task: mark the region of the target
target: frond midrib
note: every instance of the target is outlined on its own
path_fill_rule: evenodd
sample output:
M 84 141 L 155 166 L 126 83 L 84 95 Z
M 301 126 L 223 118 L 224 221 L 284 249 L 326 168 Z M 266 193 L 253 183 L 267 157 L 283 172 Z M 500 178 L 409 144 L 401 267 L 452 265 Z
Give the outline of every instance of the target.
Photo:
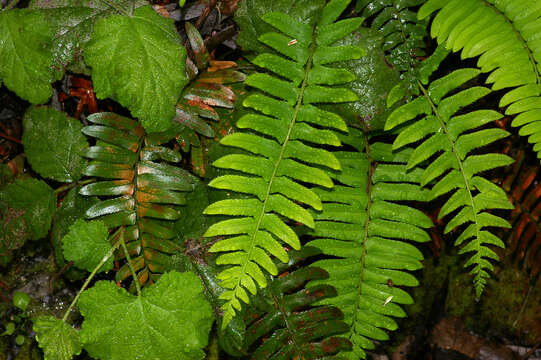
M 134 241 L 138 241 L 141 247 L 141 253 L 144 254 L 143 244 L 141 240 L 140 218 L 139 215 L 139 205 L 137 196 L 138 188 L 137 181 L 138 173 L 138 169 L 140 162 L 140 153 L 142 150 L 144 142 L 146 135 L 143 135 L 139 141 L 137 150 L 136 155 L 137 156 L 136 161 L 134 165 L 133 190 L 134 207 L 135 215 L 135 223 L 137 230 L 137 239 Z M 139 296 L 141 292 L 139 286 L 139 280 L 137 276 L 133 280 L 136 287 L 138 291 Z
M 275 305 L 275 307 L 279 309 L 281 316 L 286 327 L 287 331 L 290 335 L 289 338 L 291 339 L 293 347 L 296 349 L 296 354 L 303 354 L 303 351 L 302 351 L 296 336 L 296 332 L 297 333 L 290 323 L 289 318 L 286 314 L 287 314 L 286 310 L 283 308 L 282 304 L 274 293 L 272 289 L 269 292 L 269 293 Z
M 360 261 L 361 265 L 358 276 L 359 284 L 357 288 L 357 292 L 354 310 L 349 337 L 350 341 L 355 332 L 354 330 L 357 319 L 358 312 L 362 295 L 363 275 L 365 267 L 365 261 L 367 253 L 367 243 L 369 235 L 368 229 L 371 219 L 370 214 L 370 210 L 373 203 L 372 196 L 372 190 L 373 186 L 372 182 L 372 178 L 375 168 L 374 160 L 371 156 L 370 148 L 370 144 L 364 130 L 362 133 L 366 144 L 365 149 L 366 155 L 368 162 L 368 169 L 366 189 L 367 199 L 367 204 L 365 208 L 366 213 L 366 217 L 364 225 L 362 241 L 361 245 L 362 249 Z
M 256 238 L 262 222 L 263 218 L 266 213 L 266 209 L 271 193 L 272 185 L 285 152 L 286 147 L 289 141 L 293 127 L 296 122 L 297 115 L 303 102 L 303 97 L 305 89 L 308 84 L 308 75 L 312 66 L 312 60 L 315 49 L 316 41 L 315 37 L 316 29 L 314 26 L 312 37 L 312 42 L 310 46 L 308 59 L 306 65 L 303 82 L 302 81 L 294 112 L 291 120 L 289 124 L 287 133 L 283 143 L 281 145 L 280 153 L 274 165 L 274 168 L 268 183 L 260 214 L 257 219 L 256 224 L 253 230 L 250 241 L 250 245 L 246 259 L 247 259 L 242 266 L 241 274 L 246 274 L 246 268 L 251 260 L 253 252 L 255 248 Z M 242 276 L 239 276 L 235 285 L 232 289 L 235 293 L 236 298 L 236 291 L 241 285 Z
M 439 113 L 438 109 L 436 105 L 432 100 L 424 86 L 418 80 L 418 85 L 423 94 L 429 103 L 431 107 L 432 111 L 438 120 L 443 131 L 447 139 L 451 146 L 453 154 L 454 155 L 459 166 L 459 171 L 461 175 L 469 197 L 470 203 L 468 206 L 471 206 L 472 210 L 473 218 L 473 222 L 475 225 L 475 232 L 476 254 L 480 254 L 482 242 L 480 240 L 479 227 L 477 217 L 477 212 L 472 192 L 471 186 L 467 178 L 464 170 L 463 163 L 456 149 L 455 144 L 447 129 L 446 125 Z
M 396 0 L 392 1 L 393 8 L 392 6 L 394 17 L 395 15 L 400 27 L 400 31 L 403 43 L 407 44 L 408 37 L 407 36 L 405 32 L 404 25 L 405 22 L 402 21 L 402 12 L 404 9 L 400 10 L 402 11 L 397 11 Z M 416 66 L 417 62 L 413 60 L 415 59 L 411 55 L 407 58 L 410 60 L 409 63 L 412 69 Z M 415 48 L 410 48 L 408 47 L 410 51 L 414 49 Z

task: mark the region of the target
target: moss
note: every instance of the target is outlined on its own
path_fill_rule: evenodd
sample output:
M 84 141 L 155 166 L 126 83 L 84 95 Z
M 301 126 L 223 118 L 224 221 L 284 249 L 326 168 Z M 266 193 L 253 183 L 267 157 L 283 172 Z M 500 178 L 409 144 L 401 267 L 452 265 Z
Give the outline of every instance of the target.
M 447 292 L 447 296 L 445 302 L 445 310 L 447 314 L 457 317 L 468 317 L 475 313 L 475 308 L 476 302 L 474 290 L 470 275 L 464 272 L 462 268 L 454 269 L 449 275 L 449 280 Z
M 461 317 L 468 327 L 481 334 L 488 334 L 518 339 L 529 344 L 533 344 L 541 338 L 541 289 L 530 284 L 527 275 L 510 264 L 504 264 L 503 269 L 490 279 L 485 292 L 477 303 L 470 277 L 466 272 L 450 274 L 448 293 L 445 306 L 448 315 Z

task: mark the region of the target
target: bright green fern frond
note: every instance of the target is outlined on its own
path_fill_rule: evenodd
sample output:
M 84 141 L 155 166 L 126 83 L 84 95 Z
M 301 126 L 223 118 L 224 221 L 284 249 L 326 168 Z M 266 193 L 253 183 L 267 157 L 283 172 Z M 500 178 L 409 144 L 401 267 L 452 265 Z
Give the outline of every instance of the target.
M 334 85 L 351 81 L 353 77 L 346 71 L 325 66 L 332 62 L 358 58 L 363 55 L 363 50 L 353 46 L 329 46 L 361 25 L 362 19 L 348 19 L 334 23 L 350 0 L 333 0 L 323 9 L 317 28 L 298 22 L 286 14 L 268 13 L 261 18 L 280 32 L 263 33 L 259 40 L 277 52 L 262 54 L 253 59 L 253 63 L 270 72 L 254 74 L 246 78 L 246 84 L 262 91 L 248 96 L 242 104 L 256 111 L 243 117 L 237 123 L 238 128 L 248 130 L 226 136 L 220 143 L 244 150 L 243 154 L 228 155 L 216 161 L 213 166 L 238 171 L 238 174 L 221 176 L 211 181 L 210 186 L 247 195 L 216 202 L 207 207 L 204 213 L 234 216 L 210 227 L 204 236 L 233 236 L 216 242 L 209 251 L 226 253 L 217 257 L 217 264 L 229 266 L 218 275 L 227 291 L 222 294 L 225 326 L 241 307 L 241 301 L 248 303 L 248 292 L 255 294 L 258 286 L 267 286 L 263 270 L 277 276 L 277 270 L 271 256 L 287 263 L 288 257 L 282 242 L 295 249 L 300 249 L 300 241 L 287 222 L 292 221 L 314 228 L 314 220 L 304 205 L 320 211 L 322 202 L 308 184 L 331 188 L 334 184 L 324 169 L 340 170 L 340 163 L 333 154 L 322 148 L 327 145 L 340 145 L 340 140 L 330 129 L 347 130 L 344 121 L 336 114 L 316 108 L 313 103 L 338 103 L 356 100 L 356 95 L 348 90 Z
M 541 160 L 541 43 L 539 34 L 541 30 L 541 2 L 534 0 L 455 0 L 451 1 L 429 0 L 419 11 L 419 17 L 424 18 L 437 11 L 430 33 L 449 49 L 456 51 L 462 50 L 462 58 L 479 57 L 478 66 L 484 72 L 491 72 L 487 80 L 494 90 L 510 88 L 500 100 L 500 107 L 507 107 L 505 115 L 516 115 L 511 126 L 520 127 L 519 135 L 529 136 L 528 141 L 534 144 L 534 149 Z
M 482 292 L 490 272 L 493 268 L 490 259 L 498 260 L 498 256 L 489 246 L 505 247 L 503 242 L 485 228 L 490 227 L 509 227 L 508 222 L 489 211 L 493 209 L 513 209 L 504 191 L 494 184 L 480 176 L 481 172 L 512 163 L 513 159 L 503 154 L 480 154 L 475 150 L 490 144 L 509 135 L 505 130 L 494 128 L 486 128 L 482 126 L 502 117 L 499 113 L 491 110 L 477 110 L 457 116 L 456 112 L 490 93 L 488 88 L 476 86 L 463 88 L 461 86 L 477 76 L 481 71 L 467 68 L 455 71 L 431 83 L 427 90 L 419 83 L 422 95 L 397 109 L 388 118 L 386 128 L 391 129 L 402 124 L 407 124 L 395 140 L 394 149 L 422 140 L 410 157 L 407 165 L 408 169 L 414 168 L 430 159 L 430 163 L 423 171 L 420 182 L 423 186 L 435 180 L 432 190 L 435 198 L 452 191 L 452 195 L 442 207 L 439 214 L 440 218 L 452 213 L 455 214 L 447 224 L 445 234 L 462 225 L 467 225 L 454 244 L 463 246 L 459 253 L 474 252 L 465 266 L 473 265 L 471 272 L 474 276 L 475 287 L 478 297 Z M 460 91 L 450 94 L 460 87 Z
M 410 304 L 414 301 L 405 291 L 395 286 L 417 286 L 417 279 L 403 270 L 416 270 L 421 268 L 422 253 L 413 245 L 405 241 L 426 242 L 431 239 L 424 229 L 431 227 L 433 223 L 425 214 L 401 203 L 405 201 L 429 201 L 431 192 L 418 186 L 422 173 L 419 169 L 407 173 L 405 165 L 411 150 L 392 152 L 390 144 L 378 143 L 370 144 L 361 137 L 363 152 L 335 152 L 343 167 L 342 171 L 335 176 L 338 183 L 333 189 L 317 191 L 323 202 L 323 211 L 315 215 L 316 225 L 312 235 L 319 237 L 307 244 L 321 249 L 323 253 L 337 258 L 316 261 L 314 265 L 329 272 L 329 280 L 312 282 L 322 282 L 336 288 L 338 296 L 320 301 L 320 303 L 339 307 L 344 312 L 344 320 L 349 327 L 346 337 L 353 343 L 353 351 L 342 354 L 349 359 L 365 358 L 365 349 L 374 349 L 373 340 L 385 340 L 389 338 L 385 330 L 397 330 L 397 323 L 391 318 L 407 316 L 399 304 Z
M 87 218 L 98 218 L 106 223 L 109 228 L 125 226 L 124 237 L 129 253 L 133 256 L 132 263 L 141 284 L 152 284 L 165 269 L 168 262 L 167 257 L 181 248 L 172 239 L 176 236 L 172 229 L 173 221 L 180 216 L 175 207 L 186 203 L 185 192 L 193 190 L 193 177 L 180 168 L 167 164 L 180 162 L 181 156 L 175 151 L 161 146 L 157 136 L 147 136 L 143 128 L 137 121 L 111 113 L 98 113 L 90 115 L 87 119 L 94 124 L 83 128 L 84 133 L 97 139 L 95 146 L 90 147 L 84 155 L 92 160 L 84 171 L 84 175 L 105 179 L 82 187 L 80 193 L 87 196 L 98 196 L 106 198 L 87 209 Z M 117 280 L 121 281 L 131 275 L 127 264 L 117 272 Z

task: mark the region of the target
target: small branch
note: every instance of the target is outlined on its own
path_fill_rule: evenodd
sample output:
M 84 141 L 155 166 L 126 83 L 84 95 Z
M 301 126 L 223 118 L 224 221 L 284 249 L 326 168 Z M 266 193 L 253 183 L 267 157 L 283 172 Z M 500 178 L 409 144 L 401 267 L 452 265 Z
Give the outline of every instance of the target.
M 18 139 L 5 134 L 0 132 L 0 137 L 1 137 L 5 139 L 22 145 L 22 144 L 21 140 Z
M 235 34 L 236 32 L 236 28 L 234 25 L 230 25 L 210 38 L 209 38 L 204 42 L 205 46 L 209 52 L 217 47 L 222 43 L 227 40 L 231 39 Z
M 208 4 L 199 17 L 195 25 L 198 30 L 200 30 L 204 22 L 210 13 L 212 9 L 216 6 L 217 2 L 217 0 L 209 0 Z
M 19 2 L 19 0 L 14 0 L 6 6 L 2 11 L 10 10 L 11 9 L 15 7 Z
M 530 284 L 528 290 L 528 291 L 526 296 L 514 322 L 513 321 L 512 327 L 515 328 L 521 318 L 524 311 L 526 307 L 526 305 L 528 301 L 532 290 L 532 286 Z
M 541 346 L 541 341 L 540 341 L 532 347 L 526 354 L 521 357 L 521 359 L 526 360 Z

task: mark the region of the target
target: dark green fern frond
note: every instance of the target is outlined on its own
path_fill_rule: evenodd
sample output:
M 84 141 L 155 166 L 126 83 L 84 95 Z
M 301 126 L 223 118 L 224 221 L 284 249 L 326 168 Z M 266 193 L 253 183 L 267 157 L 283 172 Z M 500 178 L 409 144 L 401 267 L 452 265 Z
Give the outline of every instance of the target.
M 166 163 L 178 163 L 182 158 L 177 152 L 164 147 L 147 136 L 143 128 L 137 121 L 111 113 L 98 113 L 89 116 L 87 120 L 95 124 L 83 128 L 84 133 L 97 139 L 96 145 L 89 148 L 84 155 L 92 160 L 84 171 L 84 175 L 106 179 L 82 187 L 80 191 L 81 195 L 107 197 L 91 207 L 86 212 L 87 218 L 98 218 L 106 223 L 109 228 L 125 226 L 124 236 L 129 252 L 133 255 L 132 264 L 138 274 L 139 284 L 152 284 L 165 269 L 167 262 L 167 256 L 179 250 L 179 245 L 171 240 L 176 236 L 172 229 L 172 221 L 179 217 L 179 212 L 173 207 L 185 204 L 185 192 L 192 190 L 192 175 L 179 168 Z M 131 275 L 127 264 L 117 272 L 117 280 L 122 280 Z
M 326 271 L 319 268 L 310 266 L 297 268 L 302 262 L 311 257 L 322 253 L 318 249 L 308 246 L 299 251 L 293 250 L 289 252 L 289 262 L 276 265 L 281 276 L 269 278 L 269 285 L 256 295 L 251 297 L 250 305 L 243 309 L 242 315 L 247 325 L 243 346 L 240 353 L 249 354 L 251 359 L 325 359 L 330 358 L 338 352 L 351 349 L 351 344 L 346 338 L 334 336 L 347 331 L 348 327 L 342 320 L 344 315 L 338 308 L 331 306 L 314 306 L 315 302 L 336 296 L 336 291 L 333 287 L 323 284 L 312 286 L 304 286 L 310 281 L 327 279 L 328 275 Z
M 339 296 L 321 301 L 317 303 L 339 307 L 344 312 L 344 321 L 349 325 L 345 335 L 353 344 L 353 350 L 342 354 L 349 359 L 365 358 L 365 349 L 374 349 L 373 340 L 385 340 L 389 338 L 384 330 L 396 330 L 398 324 L 391 318 L 407 316 L 399 304 L 411 304 L 413 301 L 409 294 L 396 286 L 415 286 L 419 284 L 413 276 L 404 271 L 421 269 L 423 256 L 415 246 L 403 241 L 427 242 L 431 237 L 423 230 L 432 226 L 431 220 L 421 212 L 399 202 L 406 201 L 429 201 L 431 192 L 419 186 L 421 171 L 406 172 L 405 164 L 411 151 L 392 152 L 390 144 L 379 143 L 369 144 L 362 136 L 356 139 L 360 152 L 335 152 L 343 167 L 342 172 L 336 175 L 337 186 L 330 190 L 317 190 L 323 202 L 323 211 L 315 215 L 316 225 L 312 235 L 319 237 L 307 244 L 321 249 L 324 254 L 336 257 L 315 262 L 313 266 L 319 267 L 329 272 L 329 279 L 314 281 L 310 284 L 327 284 L 336 288 Z
M 511 126 L 520 127 L 519 135 L 527 136 L 541 160 L 541 43 L 539 34 L 541 30 L 541 2 L 534 0 L 429 0 L 419 11 L 419 18 L 425 18 L 437 10 L 430 33 L 442 44 L 454 51 L 461 51 L 461 58 L 470 58 L 479 56 L 478 67 L 484 72 L 491 72 L 486 81 L 496 90 L 510 88 L 500 100 L 500 107 L 507 107 L 505 115 L 516 115 Z
M 254 64 L 275 74 L 257 73 L 247 77 L 245 84 L 264 91 L 247 96 L 242 105 L 257 111 L 242 117 L 237 124 L 238 128 L 247 130 L 226 136 L 220 141 L 224 145 L 237 147 L 250 153 L 228 155 L 216 161 L 213 166 L 238 171 L 240 175 L 227 175 L 216 178 L 208 185 L 248 195 L 216 202 L 205 209 L 206 214 L 226 215 L 236 217 L 218 223 L 209 228 L 205 236 L 234 236 L 219 241 L 209 250 L 213 252 L 227 252 L 218 257 L 217 264 L 230 266 L 219 274 L 221 285 L 229 290 L 222 294 L 225 326 L 241 308 L 241 301 L 249 303 L 248 291 L 255 295 L 258 286 L 265 287 L 267 282 L 262 269 L 272 275 L 277 275 L 277 269 L 270 255 L 284 262 L 288 262 L 288 256 L 279 240 L 295 249 L 300 249 L 300 241 L 286 221 L 291 220 L 314 228 L 313 217 L 301 203 L 320 211 L 321 205 L 319 197 L 305 184 L 312 184 L 330 188 L 334 184 L 323 168 L 339 170 L 340 164 L 333 154 L 321 147 L 329 145 L 341 145 L 338 137 L 326 127 L 346 131 L 345 122 L 336 114 L 316 108 L 313 103 L 338 103 L 356 100 L 356 95 L 349 90 L 334 86 L 353 80 L 354 76 L 346 70 L 324 66 L 332 62 L 357 58 L 363 55 L 363 50 L 354 46 L 329 46 L 361 25 L 362 19 L 350 19 L 334 22 L 351 0 L 332 0 L 323 9 L 317 27 L 301 23 L 287 15 L 279 13 L 268 13 L 261 18 L 281 32 L 264 33 L 259 40 L 280 54 L 260 54 L 253 60 Z
M 490 227 L 510 227 L 507 221 L 491 213 L 491 209 L 512 209 L 513 207 L 502 188 L 478 175 L 484 171 L 512 163 L 514 159 L 502 154 L 472 154 L 473 151 L 508 136 L 508 131 L 496 128 L 477 129 L 503 116 L 493 110 L 477 110 L 457 116 L 458 111 L 490 93 L 488 88 L 477 86 L 470 87 L 450 95 L 462 85 L 479 75 L 480 70 L 467 68 L 455 71 L 431 83 L 427 89 L 419 82 L 422 95 L 409 103 L 395 110 L 387 120 L 386 129 L 392 129 L 399 125 L 409 123 L 400 133 L 393 144 L 394 149 L 422 140 L 408 160 L 408 169 L 412 169 L 430 159 L 430 163 L 422 173 L 421 182 L 423 186 L 435 181 L 432 189 L 434 198 L 452 192 L 451 196 L 439 211 L 439 219 L 458 210 L 447 224 L 445 234 L 462 225 L 468 224 L 454 243 L 462 246 L 460 253 L 474 252 L 464 266 L 474 265 L 471 272 L 474 276 L 475 287 L 478 297 L 482 292 L 493 266 L 489 260 L 499 260 L 497 255 L 489 246 L 505 247 L 503 242 L 485 228 Z
M 403 85 L 411 91 L 417 90 L 415 84 L 415 70 L 420 58 L 425 57 L 425 39 L 428 35 L 427 27 L 428 23 L 426 20 L 418 20 L 415 7 L 423 4 L 426 0 L 359 0 L 357 3 L 357 9 L 362 15 L 370 20 L 370 27 L 381 32 L 384 38 L 383 49 L 389 62 L 400 72 L 403 80 Z

